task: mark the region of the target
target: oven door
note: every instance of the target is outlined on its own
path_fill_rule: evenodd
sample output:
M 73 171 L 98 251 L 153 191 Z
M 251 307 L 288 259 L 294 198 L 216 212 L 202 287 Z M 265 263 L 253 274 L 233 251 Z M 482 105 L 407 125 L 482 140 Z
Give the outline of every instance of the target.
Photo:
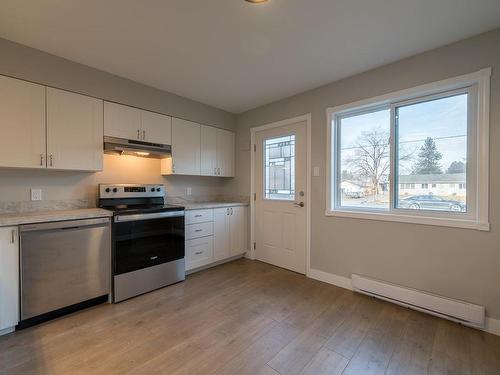
M 184 220 L 184 211 L 169 211 L 159 213 L 115 216 L 113 226 L 113 274 L 117 275 L 184 258 L 185 251 Z

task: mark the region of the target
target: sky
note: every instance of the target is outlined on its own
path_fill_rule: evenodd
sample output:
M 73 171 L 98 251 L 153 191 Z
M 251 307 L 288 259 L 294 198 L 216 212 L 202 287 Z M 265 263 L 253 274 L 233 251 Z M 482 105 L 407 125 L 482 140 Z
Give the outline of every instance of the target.
M 438 150 L 443 156 L 440 163 L 444 173 L 453 161 L 466 161 L 467 147 L 466 143 L 467 125 L 467 106 L 468 94 L 465 93 L 445 98 L 399 107 L 397 111 L 398 117 L 399 141 L 401 147 L 407 152 L 414 152 L 415 160 L 401 163 L 400 168 L 400 173 L 410 173 L 411 167 L 414 164 L 424 140 L 428 137 L 434 137 Z M 352 147 L 356 144 L 361 132 L 378 128 L 389 132 L 390 126 L 390 111 L 388 109 L 341 119 L 341 146 L 344 156 L 353 153 Z

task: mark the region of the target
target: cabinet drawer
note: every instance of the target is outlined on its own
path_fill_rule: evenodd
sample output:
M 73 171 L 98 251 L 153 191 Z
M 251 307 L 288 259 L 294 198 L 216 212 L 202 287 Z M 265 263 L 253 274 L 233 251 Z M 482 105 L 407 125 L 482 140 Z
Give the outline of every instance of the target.
M 212 222 L 213 220 L 213 209 L 204 209 L 202 210 L 196 210 L 186 211 L 185 214 L 185 220 L 186 224 L 191 224 L 207 222 Z
M 185 235 L 187 240 L 213 235 L 213 223 L 211 222 L 204 222 L 206 223 L 190 224 L 186 225 L 186 231 Z
M 195 239 L 186 241 L 186 269 L 191 269 L 199 267 L 213 262 L 213 236 Z

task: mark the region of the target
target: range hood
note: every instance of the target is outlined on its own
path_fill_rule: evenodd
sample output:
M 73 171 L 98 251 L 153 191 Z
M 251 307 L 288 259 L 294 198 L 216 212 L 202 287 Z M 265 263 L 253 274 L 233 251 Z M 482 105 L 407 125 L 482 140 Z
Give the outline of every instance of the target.
M 104 151 L 106 154 L 125 155 L 131 155 L 159 159 L 171 157 L 171 145 L 167 145 L 134 140 L 133 140 L 104 136 Z

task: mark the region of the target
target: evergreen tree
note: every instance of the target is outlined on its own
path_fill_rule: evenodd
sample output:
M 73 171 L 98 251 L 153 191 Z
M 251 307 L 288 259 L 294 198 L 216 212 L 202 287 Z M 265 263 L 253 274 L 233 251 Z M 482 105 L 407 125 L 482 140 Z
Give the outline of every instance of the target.
M 423 146 L 420 149 L 418 156 L 418 160 L 414 167 L 413 174 L 442 174 L 441 166 L 439 162 L 442 158 L 442 154 L 438 150 L 434 140 L 429 136 L 425 141 Z

